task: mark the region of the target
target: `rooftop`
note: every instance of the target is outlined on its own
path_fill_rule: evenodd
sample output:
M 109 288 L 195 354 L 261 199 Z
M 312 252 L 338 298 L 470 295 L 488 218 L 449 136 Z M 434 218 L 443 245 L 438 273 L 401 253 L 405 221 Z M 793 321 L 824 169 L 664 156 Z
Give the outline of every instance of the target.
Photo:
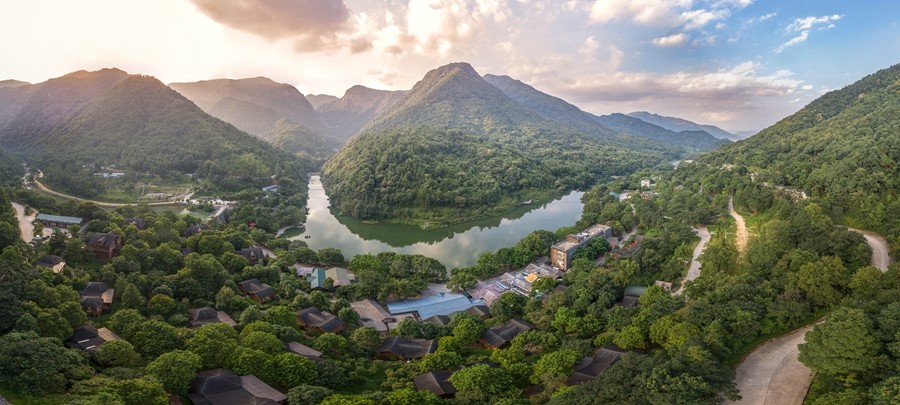
M 71 224 L 79 224 L 84 221 L 82 218 L 78 217 L 65 216 L 44 214 L 38 214 L 35 219 L 39 221 L 53 222 Z
M 562 251 L 566 252 L 580 246 L 587 241 L 601 234 L 605 233 L 610 229 L 607 225 L 596 224 L 578 233 L 569 235 L 565 240 L 553 245 L 553 248 Z
M 436 315 L 449 315 L 457 312 L 464 311 L 475 305 L 484 305 L 483 301 L 477 299 L 473 300 L 462 294 L 454 293 L 439 293 L 441 294 L 430 295 L 414 299 L 406 299 L 387 303 L 388 312 L 391 314 L 400 314 L 404 313 L 417 312 L 420 319 L 426 319 Z

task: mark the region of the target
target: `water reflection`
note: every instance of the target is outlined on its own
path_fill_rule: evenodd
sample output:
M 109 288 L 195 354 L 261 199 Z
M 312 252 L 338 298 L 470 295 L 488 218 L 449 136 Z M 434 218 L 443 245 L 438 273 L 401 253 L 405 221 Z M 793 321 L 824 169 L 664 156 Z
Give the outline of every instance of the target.
M 538 207 L 530 206 L 520 208 L 501 216 L 484 219 L 437 230 L 426 231 L 414 226 L 398 224 L 379 223 L 375 224 L 363 222 L 351 217 L 336 215 L 337 211 L 331 207 L 318 176 L 311 176 L 309 186 L 309 212 L 304 233 L 291 239 L 304 240 L 314 250 L 329 247 L 340 248 L 347 258 L 360 253 L 376 253 L 386 251 L 425 255 L 437 259 L 449 268 L 470 266 L 481 253 L 513 245 L 529 233 L 538 229 L 554 230 L 560 227 L 573 225 L 581 216 L 583 205 L 580 200 L 583 192 L 572 192 L 561 198 Z

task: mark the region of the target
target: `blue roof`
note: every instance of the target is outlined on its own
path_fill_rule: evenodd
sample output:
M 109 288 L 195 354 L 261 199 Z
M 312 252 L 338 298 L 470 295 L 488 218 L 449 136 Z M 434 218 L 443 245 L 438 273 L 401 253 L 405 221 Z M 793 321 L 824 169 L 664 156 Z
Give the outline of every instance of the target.
M 323 288 L 323 284 L 326 278 L 327 278 L 325 274 L 325 269 L 317 267 L 309 274 L 308 278 L 311 288 Z
M 62 223 L 75 224 L 79 224 L 82 222 L 82 218 L 78 217 L 63 216 L 55 215 L 41 214 L 36 215 L 36 220 L 41 221 L 45 221 Z
M 436 315 L 449 315 L 457 312 L 464 311 L 475 305 L 484 305 L 484 301 L 471 299 L 462 294 L 450 293 L 439 293 L 441 294 L 431 295 L 415 299 L 408 299 L 387 303 L 388 312 L 393 315 L 412 312 L 418 312 L 420 319 L 426 319 Z

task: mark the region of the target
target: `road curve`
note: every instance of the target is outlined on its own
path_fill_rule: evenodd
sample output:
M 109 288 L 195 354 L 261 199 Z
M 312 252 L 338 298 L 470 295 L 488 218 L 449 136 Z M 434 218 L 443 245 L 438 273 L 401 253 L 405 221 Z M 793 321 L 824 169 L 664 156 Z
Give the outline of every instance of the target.
M 801 405 L 806 395 L 814 373 L 799 360 L 799 352 L 798 345 L 805 342 L 805 334 L 813 329 L 814 325 L 809 325 L 782 336 L 771 340 L 758 347 L 741 361 L 736 370 L 736 384 L 742 399 L 738 401 L 728 402 L 726 404 L 757 405 Z
M 686 282 L 696 279 L 701 274 L 701 265 L 699 258 L 710 240 L 711 236 L 706 226 L 693 227 L 693 231 L 700 237 L 700 241 L 693 251 L 692 261 L 686 276 L 682 282 L 680 288 L 674 293 L 680 294 Z
M 744 218 L 734 210 L 733 201 L 733 195 L 729 201 L 728 205 L 730 214 L 735 220 L 737 225 L 736 244 L 739 254 L 745 254 L 747 245 L 749 238 L 749 236 Z
M 892 262 L 890 255 L 890 248 L 888 243 L 885 238 L 873 232 L 854 228 L 847 228 L 851 231 L 859 233 L 863 235 L 872 250 L 872 257 L 871 264 L 883 272 L 887 271 L 889 266 Z
M 93 200 L 85 199 L 55 191 L 48 188 L 44 185 L 35 177 L 34 181 L 38 188 L 45 192 L 63 198 L 83 202 L 88 202 L 93 203 L 101 207 L 112 208 L 116 208 L 134 205 L 138 203 L 116 203 L 102 202 Z M 172 202 L 155 202 L 151 203 L 145 203 L 150 206 L 157 206 L 176 205 Z

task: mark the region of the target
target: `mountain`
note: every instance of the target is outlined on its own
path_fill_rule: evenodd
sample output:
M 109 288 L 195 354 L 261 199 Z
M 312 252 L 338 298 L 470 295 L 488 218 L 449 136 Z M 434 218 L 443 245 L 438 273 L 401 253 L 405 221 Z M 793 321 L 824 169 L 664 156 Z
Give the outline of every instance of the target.
M 648 139 L 665 144 L 684 147 L 694 151 L 708 151 L 730 142 L 729 141 L 716 138 L 704 131 L 696 130 L 673 131 L 624 114 L 615 113 L 610 115 L 594 116 L 594 119 L 606 127 L 621 132 Z
M 542 92 L 529 85 L 508 76 L 488 75 L 483 76 L 485 80 L 525 107 L 539 113 L 545 117 L 577 128 L 586 133 L 602 137 L 612 137 L 615 133 L 624 134 L 668 145 L 687 148 L 691 151 L 707 151 L 719 146 L 724 143 L 708 134 L 700 133 L 679 133 L 621 114 L 598 116 L 585 112 L 573 105 L 561 99 Z
M 309 94 L 305 96 L 315 110 L 323 105 L 332 102 L 339 100 L 339 98 L 335 96 L 324 94 L 315 95 L 313 94 Z
M 246 132 L 273 144 L 278 137 L 280 147 L 290 147 L 286 151 L 294 153 L 300 152 L 320 156 L 329 155 L 339 144 L 326 135 L 326 128 L 307 99 L 293 86 L 276 82 L 264 77 L 244 79 L 221 79 L 188 83 L 171 83 L 169 86 L 188 98 L 209 114 L 229 123 Z M 290 125 L 278 123 L 283 120 L 289 121 Z M 319 147 L 323 144 L 330 144 L 325 149 Z
M 662 116 L 644 111 L 633 112 L 628 115 L 642 120 L 649 123 L 677 132 L 688 130 L 699 131 L 704 131 L 717 138 L 722 139 L 736 140 L 740 139 L 733 134 L 715 126 L 711 125 L 702 125 L 683 119 L 675 117 Z
M 705 160 L 716 165 L 728 163 L 748 166 L 750 170 L 757 172 L 759 180 L 804 190 L 812 199 L 824 207 L 826 212 L 837 219 L 861 228 L 882 232 L 892 240 L 900 240 L 900 111 L 900 63 L 868 76 L 842 89 L 827 93 L 795 113 L 745 140 L 736 142 L 710 154 Z
M 25 85 L 29 85 L 30 83 L 22 81 L 14 80 L 0 80 L 0 88 L 17 87 L 23 86 Z
M 122 81 L 128 78 L 128 74 L 118 69 L 103 69 L 96 72 L 78 71 L 37 84 L 0 88 L 0 144 L 15 150 L 21 150 L 37 142 L 53 128 L 71 118 L 85 107 L 94 97 L 107 91 Z
M 330 131 L 345 140 L 356 133 L 377 115 L 401 101 L 406 95 L 406 91 L 393 91 L 377 90 L 357 85 L 348 89 L 341 98 L 320 104 L 316 109 L 322 119 L 328 126 Z
M 590 135 L 526 108 L 486 81 L 467 63 L 455 63 L 432 70 L 410 90 L 403 100 L 383 111 L 364 127 L 323 167 L 323 181 L 332 204 L 341 209 L 343 213 L 366 219 L 398 219 L 432 226 L 463 221 L 508 210 L 523 200 L 548 197 L 575 188 L 585 188 L 604 177 L 628 172 L 638 168 L 656 164 L 674 155 L 668 148 L 628 150 Z
M 152 77 L 136 75 L 127 78 L 108 91 L 95 97 L 79 112 L 38 141 L 31 154 L 41 165 L 48 180 L 55 184 L 70 185 L 78 183 L 70 177 L 82 172 L 82 165 L 111 165 L 124 170 L 144 172 L 166 176 L 179 173 L 194 174 L 196 178 L 207 180 L 224 189 L 241 189 L 252 183 L 267 183 L 269 177 L 281 170 L 303 171 L 299 161 L 267 144 L 248 135 L 234 127 L 207 114 L 186 98 Z
M 731 133 L 735 136 L 731 139 L 735 140 L 739 140 L 748 138 L 754 135 L 760 131 L 756 130 L 745 130 L 743 131 L 731 131 Z

